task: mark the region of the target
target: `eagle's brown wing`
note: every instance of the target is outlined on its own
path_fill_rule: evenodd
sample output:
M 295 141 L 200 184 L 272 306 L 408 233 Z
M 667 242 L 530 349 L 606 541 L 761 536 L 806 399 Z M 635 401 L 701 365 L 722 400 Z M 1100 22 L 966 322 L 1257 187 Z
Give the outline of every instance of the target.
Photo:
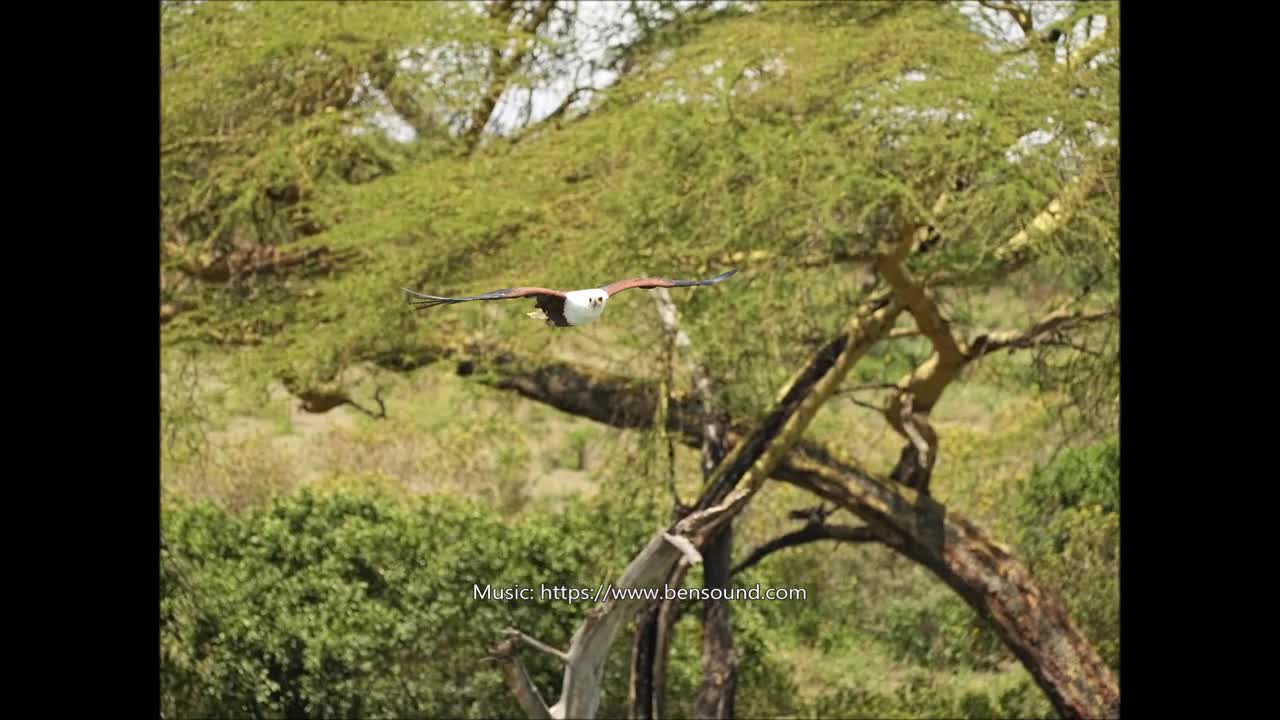
M 543 298 L 556 299 L 563 305 L 564 293 L 560 291 L 535 287 L 517 287 L 498 290 L 475 296 L 457 297 L 443 297 L 418 293 L 407 289 L 401 289 L 409 296 L 409 303 L 417 309 L 423 309 L 441 305 L 448 305 L 466 302 L 484 300 L 499 300 L 516 299 L 526 297 L 537 297 L 539 304 L 544 302 Z
M 625 290 L 635 288 L 647 289 L 712 285 L 722 282 L 735 274 L 737 270 L 730 270 L 715 277 L 703 280 L 671 280 L 663 278 L 647 277 L 620 280 L 601 287 L 608 295 L 612 296 Z
M 569 326 L 564 314 L 565 294 L 561 291 L 536 287 L 518 287 L 498 290 L 476 296 L 456 297 L 445 297 L 422 294 L 402 288 L 409 297 L 409 303 L 417 309 L 423 309 L 443 305 L 482 300 L 505 300 L 529 297 L 534 298 L 536 307 L 544 312 L 551 323 L 560 327 Z

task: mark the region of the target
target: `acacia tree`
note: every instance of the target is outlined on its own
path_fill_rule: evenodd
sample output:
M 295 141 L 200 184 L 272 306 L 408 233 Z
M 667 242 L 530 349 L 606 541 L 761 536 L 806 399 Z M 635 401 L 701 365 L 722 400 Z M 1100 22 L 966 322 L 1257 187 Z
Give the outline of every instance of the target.
M 1112 3 L 1073 3 L 1053 16 L 1013 3 L 629 4 L 631 35 L 597 60 L 575 42 L 585 5 L 497 2 L 475 11 L 461 4 L 169 5 L 166 10 L 163 236 L 170 263 L 187 282 L 172 285 L 167 339 L 244 347 L 237 361 L 285 384 L 314 412 L 352 401 L 341 370 L 362 363 L 397 372 L 450 356 L 477 379 L 618 427 L 652 428 L 703 448 L 706 483 L 629 569 L 627 580 L 682 581 L 691 561 L 704 559 L 708 586 L 730 583 L 731 522 L 770 477 L 798 485 L 860 517 L 867 527 L 832 526 L 821 505 L 804 528 L 757 549 L 744 564 L 805 541 L 882 542 L 927 567 L 986 618 L 1064 716 L 1112 716 L 1119 710 L 1115 679 L 1057 601 L 1003 546 L 933 498 L 931 482 L 946 459 L 946 437 L 932 425 L 930 413 L 971 367 L 1011 350 L 1046 391 L 1066 388 L 1059 411 L 1075 431 L 1114 426 L 1118 313 L 1118 16 Z M 663 341 L 686 349 L 611 374 L 585 363 L 549 363 L 534 351 L 575 343 L 480 313 L 435 316 L 424 330 L 388 298 L 391 288 L 431 283 L 437 292 L 530 282 L 578 286 L 581 277 L 639 273 L 638 255 L 647 266 L 698 271 L 731 262 L 742 268 L 736 292 L 682 296 L 681 325 L 669 307 L 651 334 L 652 310 L 612 303 L 609 321 L 632 334 L 610 341 L 619 351 Z M 592 678 L 627 607 L 612 606 L 586 623 L 571 646 L 561 702 L 548 709 L 523 681 L 512 643 L 504 645 L 512 687 L 530 712 L 593 710 Z M 851 438 L 807 437 L 810 421 L 839 392 L 874 410 L 901 440 L 896 462 L 874 473 Z M 647 609 L 632 641 L 632 710 L 640 716 L 661 715 L 664 636 L 678 607 Z M 731 625 L 724 604 L 707 606 L 700 715 L 728 716 L 733 706 Z M 1051 288 L 1042 312 L 1021 326 L 980 327 L 965 307 L 993 287 L 1017 292 L 1031 284 Z M 538 114 L 533 90 L 581 66 L 609 69 L 618 80 L 606 89 L 581 77 Z M 352 130 L 388 107 L 417 134 L 406 146 Z M 697 370 L 697 392 L 681 393 L 676 354 Z

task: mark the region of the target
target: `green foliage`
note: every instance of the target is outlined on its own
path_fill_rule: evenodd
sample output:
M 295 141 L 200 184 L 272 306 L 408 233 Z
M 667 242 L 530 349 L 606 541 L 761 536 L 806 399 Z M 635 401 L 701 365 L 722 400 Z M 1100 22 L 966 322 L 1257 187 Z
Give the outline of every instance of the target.
M 1011 657 L 992 628 L 975 613 L 973 609 L 954 593 L 945 591 L 930 595 L 924 602 L 905 601 L 888 605 L 881 617 L 881 625 L 874 634 L 889 648 L 895 660 L 931 667 L 955 669 L 970 668 L 982 671 L 994 671 Z
M 959 718 L 981 720 L 997 717 L 1040 718 L 1051 719 L 1057 717 L 1048 702 L 1029 679 L 996 693 L 973 691 L 952 692 L 936 687 L 923 675 L 916 675 L 888 693 L 867 689 L 841 689 L 823 696 L 807 705 L 799 716 L 818 718 L 830 717 L 853 718 Z
M 1118 435 L 1095 445 L 1066 451 L 1050 465 L 1038 468 L 1033 472 L 1019 506 L 1022 531 L 1021 542 L 1032 570 L 1049 586 L 1062 589 L 1063 598 L 1073 619 L 1114 670 L 1119 672 L 1119 476 L 1120 464 Z
M 447 42 L 463 45 L 494 39 L 494 28 L 446 4 L 330 6 L 303 21 L 308 4 L 195 11 L 164 30 L 176 68 L 166 75 L 166 129 L 175 143 L 212 131 L 203 125 L 234 118 L 246 149 L 208 149 L 194 182 L 217 185 L 218 193 L 166 179 L 165 217 L 211 217 L 200 237 L 246 213 L 265 188 L 293 182 L 303 189 L 306 221 L 323 230 L 306 241 L 357 254 L 330 275 L 286 278 L 287 292 L 268 292 L 281 283 L 263 278 L 260 291 L 219 307 L 193 288 L 180 293 L 199 306 L 166 329 L 167 341 L 222 342 L 256 328 L 240 368 L 258 378 L 291 374 L 303 385 L 328 382 L 351 363 L 408 352 L 423 343 L 456 344 L 458 334 L 533 351 L 572 346 L 570 333 L 534 332 L 521 304 L 464 305 L 415 318 L 399 300 L 401 285 L 449 295 L 526 283 L 577 288 L 626 274 L 701 275 L 737 265 L 743 270 L 729 285 L 679 295 L 683 323 L 725 389 L 725 401 L 735 415 L 758 412 L 793 366 L 836 328 L 861 294 L 853 274 L 833 260 L 876 247 L 903 217 L 929 220 L 948 240 L 914 264 L 916 273 L 958 269 L 973 274 L 993 263 L 991 252 L 1059 192 L 1072 175 L 1061 167 L 1063 152 L 1100 160 L 1115 154 L 1112 145 L 1094 146 L 1091 127 L 1114 126 L 1118 75 L 1104 68 L 1069 81 L 1052 73 L 1020 73 L 952 8 L 930 4 L 763 4 L 758 10 L 708 16 L 634 54 L 629 72 L 575 123 L 468 156 L 417 154 L 412 162 L 388 160 L 361 182 L 338 180 L 328 163 L 305 156 L 338 142 L 337 155 L 375 152 L 380 134 L 336 132 L 365 121 L 374 104 L 319 115 L 293 112 L 311 81 L 363 72 L 376 48 Z M 608 340 L 610 364 L 641 374 L 649 369 L 621 357 L 652 342 L 652 310 L 642 294 L 611 302 L 607 327 L 592 331 L 592 346 Z M 1079 265 L 1111 247 L 1114 199 L 1101 197 L 1071 231 L 1070 252 L 1052 261 Z M 299 65 L 294 85 L 255 84 L 279 56 Z M 1017 165 L 1003 157 L 1018 139 L 1040 128 L 1054 133 L 1052 141 L 1024 149 Z M 933 201 L 958 178 L 969 183 L 937 214 Z M 418 142 L 376 150 L 388 158 L 421 151 Z M 467 77 L 438 80 L 446 96 L 453 83 L 480 82 Z M 301 142 L 315 122 L 316 143 Z M 266 96 L 290 98 L 279 109 Z M 362 30 L 393 27 L 391 36 Z
M 162 4 L 162 240 L 191 248 L 174 247 L 175 261 L 190 260 L 201 252 L 223 250 L 241 236 L 253 241 L 278 243 L 318 231 L 309 209 L 310 201 L 335 183 L 365 182 L 392 171 L 405 155 L 378 132 L 352 132 L 365 127 L 379 106 L 365 83 L 386 84 L 398 72 L 388 54 L 412 42 L 430 43 L 478 32 L 476 23 L 448 3 L 170 3 Z
M 616 573 L 653 529 L 644 516 L 610 514 L 577 505 L 558 515 L 511 525 L 477 504 L 436 499 L 413 509 L 379 493 L 339 490 L 322 494 L 306 490 L 237 517 L 201 504 L 166 509 L 163 520 L 165 554 L 162 566 L 162 692 L 167 716 L 355 717 L 492 716 L 516 711 L 496 666 L 485 658 L 508 624 L 553 643 L 566 643 L 587 603 L 475 600 L 473 587 L 593 586 Z M 537 684 L 551 697 L 558 688 L 559 667 L 533 653 L 526 660 Z M 614 667 L 609 677 L 608 695 L 625 698 L 625 674 Z
M 1020 519 L 1027 532 L 1026 538 L 1028 550 L 1035 558 L 1063 552 L 1071 537 L 1070 529 L 1064 525 L 1076 513 L 1095 509 L 1102 514 L 1119 515 L 1120 454 L 1118 435 L 1113 437 L 1092 447 L 1067 449 L 1051 465 L 1036 467 L 1027 483 L 1020 505 Z

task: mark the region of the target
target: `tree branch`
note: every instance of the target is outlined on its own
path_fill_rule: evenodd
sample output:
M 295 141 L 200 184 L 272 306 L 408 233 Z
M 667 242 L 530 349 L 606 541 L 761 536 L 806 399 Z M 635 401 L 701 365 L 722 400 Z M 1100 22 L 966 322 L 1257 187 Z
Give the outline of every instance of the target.
M 820 406 L 832 395 L 855 361 L 888 332 L 902 308 L 888 297 L 878 298 L 861 305 L 839 334 L 816 352 L 787 385 L 773 409 L 766 415 L 757 429 L 736 446 L 718 466 L 709 479 L 696 507 L 703 510 L 727 497 L 741 479 L 750 487 L 757 486 L 778 464 L 787 450 L 796 442 Z
M 1057 332 L 1065 331 L 1082 325 L 1119 316 L 1115 311 L 1079 312 L 1071 312 L 1061 309 L 1050 314 L 1024 331 L 1000 331 L 978 336 L 968 347 L 966 354 L 970 360 L 1004 349 L 1023 348 L 1046 342 L 1045 336 Z
M 732 569 L 732 574 L 736 575 L 754 566 L 772 553 L 788 548 L 825 540 L 855 543 L 876 542 L 880 540 L 869 527 L 859 527 L 810 523 L 798 530 L 783 535 L 756 548 L 742 561 Z
M 1055 199 L 1050 202 L 1044 210 L 1033 218 L 1026 227 L 1020 230 L 1002 244 L 996 251 L 996 257 L 1004 266 L 1004 273 L 1022 266 L 1028 260 L 1035 243 L 1061 229 L 1073 215 L 1075 211 L 1092 190 L 1094 185 L 1101 176 L 1101 167 L 1093 166 L 1067 184 Z
M 903 266 L 903 261 L 925 237 L 925 225 L 904 220 L 894 241 L 879 253 L 876 264 L 879 273 L 889 284 L 895 296 L 911 313 L 920 332 L 930 339 L 934 353 L 898 383 L 904 390 L 891 397 L 884 410 L 885 419 L 895 431 L 907 441 L 891 477 L 906 486 L 928 494 L 931 476 L 938 456 L 938 437 L 927 417 L 946 389 L 976 355 L 960 345 L 925 285 L 913 279 Z M 1005 242 L 995 254 L 1007 273 L 1029 260 L 1031 243 L 1060 229 L 1092 186 L 1098 171 L 1096 167 L 1069 183 L 1061 195 L 1030 222 L 1030 230 L 1022 229 Z M 1048 318 L 1036 334 L 1047 332 L 1070 322 L 1072 315 Z M 932 213 L 938 214 L 948 200 L 945 192 L 937 200 Z M 1002 336 L 994 339 L 1005 343 L 1020 341 L 1020 337 Z M 984 338 L 983 342 L 990 345 L 994 338 Z M 940 283 L 936 280 L 929 284 L 936 288 Z
M 552 716 L 546 704 L 528 674 L 527 670 L 518 657 L 519 640 L 513 636 L 500 641 L 495 650 L 494 655 L 502 668 L 505 681 L 525 713 L 530 719 L 549 720 Z
M 509 627 L 504 631 L 508 636 L 516 639 L 528 646 L 550 655 L 564 662 L 568 662 L 568 657 L 566 653 L 539 641 L 514 628 Z
M 920 234 L 918 226 L 910 223 L 903 223 L 895 242 L 886 250 L 881 252 L 876 259 L 876 265 L 881 277 L 885 279 L 900 303 L 904 305 L 913 317 L 919 331 L 929 339 L 943 363 L 952 363 L 961 360 L 963 356 L 958 343 L 952 334 L 948 323 L 922 285 L 915 281 L 903 266 L 903 260 L 910 254 Z
M 934 351 L 928 359 L 899 383 L 903 390 L 892 396 L 882 413 L 892 428 L 909 442 L 891 476 L 898 482 L 927 494 L 932 471 L 937 457 L 937 436 L 926 417 L 949 382 L 956 377 L 966 361 L 965 355 L 937 305 L 929 296 L 924 286 L 914 280 L 903 266 L 903 261 L 923 237 L 920 227 L 914 223 L 901 221 L 897 239 L 877 257 L 878 272 L 889 284 L 895 296 L 911 313 L 920 332 L 930 340 Z M 935 206 L 935 214 L 947 201 L 944 193 Z

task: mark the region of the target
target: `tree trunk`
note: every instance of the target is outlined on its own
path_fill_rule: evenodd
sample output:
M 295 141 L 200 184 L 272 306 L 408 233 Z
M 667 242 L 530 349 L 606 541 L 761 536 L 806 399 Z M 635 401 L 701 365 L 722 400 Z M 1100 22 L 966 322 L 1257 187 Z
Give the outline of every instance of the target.
M 736 683 L 736 660 L 730 618 L 730 605 L 725 599 L 708 598 L 703 605 L 702 681 L 695 702 L 695 718 L 733 718 Z M 727 588 L 730 576 L 733 526 L 729 524 L 709 543 L 704 553 L 704 584 L 706 588 Z

